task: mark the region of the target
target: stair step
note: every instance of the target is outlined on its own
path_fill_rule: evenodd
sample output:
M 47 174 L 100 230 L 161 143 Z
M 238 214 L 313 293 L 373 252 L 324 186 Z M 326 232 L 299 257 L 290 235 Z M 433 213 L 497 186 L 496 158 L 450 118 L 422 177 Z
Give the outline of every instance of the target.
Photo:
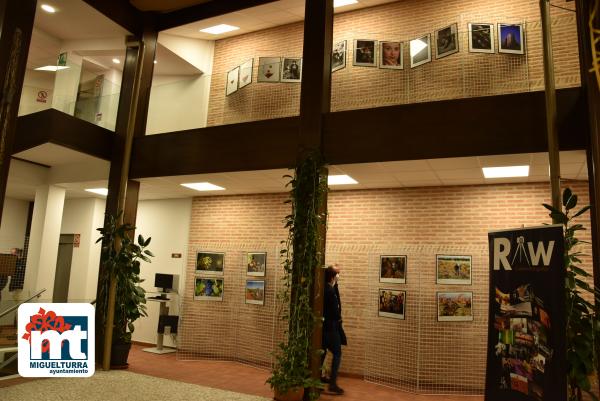
M 16 346 L 13 346 L 9 347 L 1 347 L 0 350 L 0 354 L 3 353 L 13 352 L 17 352 L 18 351 L 18 347 Z

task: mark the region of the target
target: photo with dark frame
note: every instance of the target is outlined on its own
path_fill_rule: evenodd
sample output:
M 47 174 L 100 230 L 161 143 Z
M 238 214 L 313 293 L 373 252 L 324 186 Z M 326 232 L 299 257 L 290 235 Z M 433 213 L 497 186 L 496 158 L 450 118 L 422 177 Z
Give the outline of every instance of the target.
M 266 268 L 267 252 L 247 252 L 247 275 L 252 276 L 259 276 L 264 277 L 266 272 Z
M 494 24 L 482 23 L 468 23 L 469 48 L 469 52 L 490 53 L 495 53 Z
M 379 289 L 379 301 L 378 316 L 391 318 L 405 320 L 406 291 L 391 289 Z
M 302 72 L 302 58 L 283 58 L 281 66 L 281 82 L 297 83 L 301 82 Z
M 436 255 L 436 284 L 455 284 L 470 285 L 472 282 L 472 257 L 468 255 L 462 255 L 458 256 L 452 255 Z
M 407 266 L 407 255 L 380 255 L 380 282 L 389 283 L 406 284 Z
M 224 291 L 224 278 L 204 277 L 195 277 L 194 290 L 194 300 L 223 301 Z
M 458 26 L 456 22 L 450 25 L 439 30 L 435 31 L 436 53 L 436 60 L 459 52 L 459 47 Z
M 264 305 L 265 297 L 265 280 L 247 280 L 245 287 L 245 303 L 247 304 Z
M 344 40 L 333 44 L 332 54 L 331 69 L 332 72 L 342 69 L 346 67 L 347 43 L 348 41 Z
M 523 25 L 519 24 L 506 24 L 498 23 L 498 49 L 499 53 L 519 54 L 523 55 L 525 52 L 524 44 L 525 40 L 524 36 Z
M 196 257 L 196 266 L 195 270 L 196 274 L 202 274 L 223 275 L 224 267 L 224 253 L 202 251 L 198 251 Z
M 354 50 L 353 65 L 356 66 L 377 67 L 377 60 L 376 56 L 377 48 L 377 41 L 368 39 L 354 39 Z
M 437 301 L 438 321 L 445 322 L 472 321 L 473 319 L 472 305 L 473 299 L 473 292 L 437 292 Z

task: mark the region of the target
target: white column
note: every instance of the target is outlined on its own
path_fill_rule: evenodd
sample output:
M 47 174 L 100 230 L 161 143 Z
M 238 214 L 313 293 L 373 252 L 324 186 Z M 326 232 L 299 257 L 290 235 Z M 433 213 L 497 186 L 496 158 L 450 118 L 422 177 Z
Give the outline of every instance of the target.
M 24 287 L 25 293 L 31 295 L 36 291 L 46 287 L 46 291 L 41 298 L 48 301 L 52 299 L 61 226 L 65 195 L 65 189 L 60 187 L 50 185 L 37 188 L 35 198 L 32 220 Z

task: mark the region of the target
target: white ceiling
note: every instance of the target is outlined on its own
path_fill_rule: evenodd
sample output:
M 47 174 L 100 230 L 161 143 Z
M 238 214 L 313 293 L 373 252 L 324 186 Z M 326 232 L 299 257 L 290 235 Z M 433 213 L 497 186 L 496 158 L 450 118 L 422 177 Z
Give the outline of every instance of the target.
M 547 153 L 522 154 L 385 162 L 338 165 L 329 166 L 330 175 L 347 174 L 357 180 L 359 184 L 332 186 L 332 190 L 465 185 L 483 185 L 487 184 L 549 181 Z M 287 180 L 282 177 L 291 172 L 285 169 L 268 170 L 147 178 L 141 180 L 140 200 L 205 196 L 285 192 Z M 44 144 L 14 156 L 51 167 L 48 173 L 52 183 L 67 188 L 67 198 L 100 197 L 83 190 L 87 188 L 107 187 L 108 162 L 53 144 Z M 585 151 L 565 151 L 560 153 L 561 165 L 561 175 L 562 179 L 588 180 Z M 484 179 L 481 167 L 493 167 L 510 165 L 530 165 L 530 176 L 521 178 Z M 32 185 L 27 189 L 27 180 L 14 175 L 12 169 L 8 181 L 7 196 L 23 199 L 33 199 L 38 180 L 32 180 Z M 227 189 L 223 191 L 199 192 L 179 185 L 190 182 L 209 182 Z M 18 188 L 13 184 L 18 183 Z
M 220 16 L 206 19 L 181 26 L 164 31 L 165 33 L 192 38 L 211 40 L 221 39 L 299 21 L 304 20 L 304 10 L 305 0 L 281 0 L 277 1 L 227 14 Z M 387 3 L 393 2 L 398 0 L 358 0 L 358 3 L 346 6 L 335 8 L 334 13 L 340 13 Z M 232 32 L 216 35 L 199 32 L 199 30 L 219 24 L 226 24 L 239 27 L 240 29 Z

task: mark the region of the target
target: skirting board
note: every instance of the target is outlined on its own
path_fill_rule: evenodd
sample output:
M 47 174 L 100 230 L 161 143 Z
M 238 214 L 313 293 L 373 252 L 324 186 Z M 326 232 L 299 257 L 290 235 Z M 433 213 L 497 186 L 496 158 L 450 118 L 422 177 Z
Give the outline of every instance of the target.
M 167 347 L 163 347 L 162 349 L 158 349 L 157 347 L 152 347 L 154 348 L 144 348 L 143 351 L 149 352 L 157 354 L 162 354 L 173 353 L 177 351 L 176 349 Z

